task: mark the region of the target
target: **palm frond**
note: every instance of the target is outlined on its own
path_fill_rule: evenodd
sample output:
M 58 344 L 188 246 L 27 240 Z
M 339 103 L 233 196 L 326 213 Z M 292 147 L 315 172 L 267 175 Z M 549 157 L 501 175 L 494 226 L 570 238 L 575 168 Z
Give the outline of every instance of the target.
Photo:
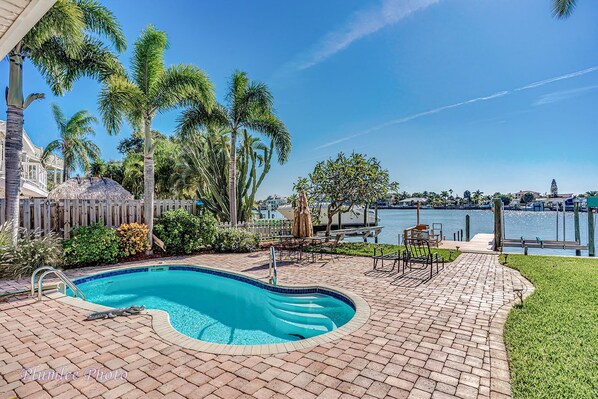
M 62 142 L 60 139 L 56 139 L 49 143 L 45 148 L 43 152 L 40 160 L 43 166 L 47 164 L 49 157 L 54 154 L 56 150 L 57 150 L 62 147 Z
M 38 69 L 55 95 L 62 95 L 67 91 L 71 90 L 75 81 L 82 77 L 90 77 L 103 81 L 116 74 L 124 74 L 122 66 L 114 54 L 98 39 L 90 37 L 85 37 L 82 45 L 76 57 L 72 57 L 66 52 L 64 40 L 58 37 L 53 37 L 45 43 L 43 48 L 31 55 L 32 62 Z
M 183 111 L 177 120 L 177 126 L 176 133 L 182 138 L 188 137 L 203 128 L 212 130 L 222 128 L 228 127 L 228 123 L 226 109 L 219 104 L 215 104 L 210 111 L 205 107 L 203 103 L 195 103 Z
M 132 75 L 132 79 L 146 96 L 150 94 L 155 83 L 160 79 L 164 72 L 164 52 L 168 45 L 166 33 L 158 30 L 150 24 L 147 28 L 142 31 L 140 37 L 135 41 L 133 54 L 131 63 Z
M 576 0 L 553 0 L 553 13 L 556 17 L 561 18 L 566 18 L 570 16 L 574 10 L 576 6 Z
M 155 111 L 166 111 L 180 106 L 198 103 L 210 111 L 214 102 L 214 88 L 212 83 L 205 72 L 196 66 L 180 64 L 168 67 L 156 82 L 152 89 L 151 97 Z
M 64 114 L 60 108 L 57 103 L 52 103 L 51 106 L 52 113 L 55 121 L 57 125 L 59 132 L 64 132 L 66 129 L 66 119 L 64 115 Z
M 143 103 L 143 94 L 135 84 L 122 76 L 114 76 L 108 79 L 100 91 L 98 102 L 99 110 L 106 128 L 109 134 L 115 134 L 119 132 L 122 126 L 123 119 L 127 117 L 131 125 L 138 127 L 141 121 L 141 115 L 139 111 Z
M 82 10 L 78 7 L 76 3 L 68 0 L 58 0 L 28 33 L 23 37 L 23 50 L 34 54 L 38 51 L 43 50 L 47 42 L 52 39 L 60 38 L 63 44 L 63 51 L 71 58 L 76 58 L 83 43 L 85 27 Z
M 278 156 L 278 161 L 281 165 L 286 162 L 290 153 L 291 147 L 291 136 L 288 130 L 282 121 L 281 121 L 274 115 L 270 113 L 263 113 L 256 115 L 254 115 L 244 124 L 249 128 L 254 131 L 261 133 L 268 137 L 273 143 Z
M 77 0 L 76 4 L 81 11 L 85 26 L 87 31 L 108 39 L 119 53 L 126 50 L 126 40 L 121 27 L 114 15 L 109 9 L 94 0 Z

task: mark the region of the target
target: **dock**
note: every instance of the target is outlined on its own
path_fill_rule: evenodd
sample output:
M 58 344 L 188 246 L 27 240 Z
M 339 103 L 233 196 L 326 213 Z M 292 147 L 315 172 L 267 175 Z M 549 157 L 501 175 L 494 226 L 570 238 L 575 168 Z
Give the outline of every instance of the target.
M 485 234 L 479 233 L 474 236 L 470 241 L 452 241 L 444 240 L 439 244 L 439 248 L 446 249 L 458 249 L 463 252 L 490 253 L 497 253 L 493 249 L 494 234 Z
M 551 240 L 529 239 L 522 239 L 503 239 L 503 247 L 530 248 L 552 249 L 573 250 L 588 250 L 588 245 L 583 245 L 576 241 L 559 241 Z
M 340 229 L 330 231 L 330 235 L 335 237 L 340 235 L 341 242 L 345 237 L 363 237 L 365 241 L 368 238 L 372 238 L 376 239 L 379 234 L 382 230 L 384 226 L 372 226 L 368 227 L 359 227 Z M 325 234 L 325 231 L 320 231 L 316 234 L 320 236 Z

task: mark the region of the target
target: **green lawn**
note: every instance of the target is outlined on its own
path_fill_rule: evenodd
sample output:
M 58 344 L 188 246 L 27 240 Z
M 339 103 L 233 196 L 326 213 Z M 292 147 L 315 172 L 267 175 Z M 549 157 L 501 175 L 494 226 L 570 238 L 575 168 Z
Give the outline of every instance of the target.
M 337 251 L 339 254 L 357 256 L 372 257 L 374 252 L 374 248 L 381 248 L 385 254 L 405 249 L 403 248 L 405 247 L 392 244 L 381 244 L 357 242 L 342 242 L 337 247 Z M 440 249 L 432 248 L 432 253 L 438 253 L 447 260 L 449 260 L 450 251 L 447 249 Z M 453 249 L 452 260 L 454 260 L 461 253 Z
M 524 301 L 524 306 L 514 308 L 510 313 L 505 326 L 505 340 L 511 365 L 513 392 L 515 398 L 598 398 L 598 259 L 537 256 L 509 255 L 508 266 L 518 270 L 535 285 L 535 292 Z

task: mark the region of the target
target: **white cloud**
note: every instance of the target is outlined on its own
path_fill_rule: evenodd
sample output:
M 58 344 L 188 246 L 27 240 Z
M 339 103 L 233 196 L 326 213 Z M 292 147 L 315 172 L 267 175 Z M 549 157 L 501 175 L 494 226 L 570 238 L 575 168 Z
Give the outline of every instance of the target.
M 362 38 L 372 34 L 382 29 L 387 26 L 395 24 L 401 20 L 418 11 L 426 8 L 431 5 L 438 3 L 441 0 L 382 0 L 381 4 L 374 7 L 356 12 L 344 26 L 338 30 L 328 33 L 324 38 L 308 51 L 300 55 L 288 65 L 286 69 L 299 70 L 306 69 L 318 64 L 337 53 L 347 48 L 354 42 Z
M 322 149 L 377 131 L 389 126 L 400 124 L 426 116 L 432 115 L 444 111 L 483 101 L 486 101 L 507 96 L 515 92 L 537 88 L 551 83 L 567 79 L 578 77 L 598 70 L 598 66 L 594 66 L 583 70 L 547 79 L 526 85 L 512 90 L 500 91 L 487 96 L 479 97 L 457 103 L 444 106 L 429 110 L 386 122 L 368 129 L 359 133 L 343 137 L 316 147 L 315 149 Z M 584 88 L 566 91 L 557 92 L 546 95 L 544 99 L 540 98 L 541 104 L 559 101 L 579 95 L 586 91 L 598 88 L 598 86 L 589 86 Z
M 534 105 L 544 105 L 558 102 L 577 97 L 582 95 L 590 91 L 598 89 L 598 85 L 593 85 L 570 90 L 566 90 L 558 91 L 546 94 L 539 97 L 534 103 Z
M 516 89 L 513 91 L 519 91 L 526 90 L 539 87 L 555 82 L 580 76 L 596 71 L 598 71 L 598 66 L 594 66 L 583 70 L 567 74 L 562 75 L 555 77 L 532 83 L 522 87 Z

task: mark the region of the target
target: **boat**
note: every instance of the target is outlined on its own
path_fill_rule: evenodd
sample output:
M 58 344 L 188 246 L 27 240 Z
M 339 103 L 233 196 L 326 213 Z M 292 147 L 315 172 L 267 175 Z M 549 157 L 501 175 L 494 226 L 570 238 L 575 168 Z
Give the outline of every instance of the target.
M 341 221 L 342 227 L 355 227 L 364 226 L 364 207 L 360 206 L 354 206 L 352 209 L 341 214 Z M 294 216 L 294 207 L 289 204 L 285 205 L 280 205 L 277 210 L 279 212 L 287 219 L 292 221 Z M 327 214 L 327 204 L 322 204 L 319 223 L 314 220 L 313 222 L 314 228 L 321 227 L 325 227 L 328 219 Z M 368 209 L 367 219 L 368 225 L 375 225 L 377 221 L 375 211 L 372 209 Z M 333 216 L 332 227 L 338 226 L 338 215 Z

